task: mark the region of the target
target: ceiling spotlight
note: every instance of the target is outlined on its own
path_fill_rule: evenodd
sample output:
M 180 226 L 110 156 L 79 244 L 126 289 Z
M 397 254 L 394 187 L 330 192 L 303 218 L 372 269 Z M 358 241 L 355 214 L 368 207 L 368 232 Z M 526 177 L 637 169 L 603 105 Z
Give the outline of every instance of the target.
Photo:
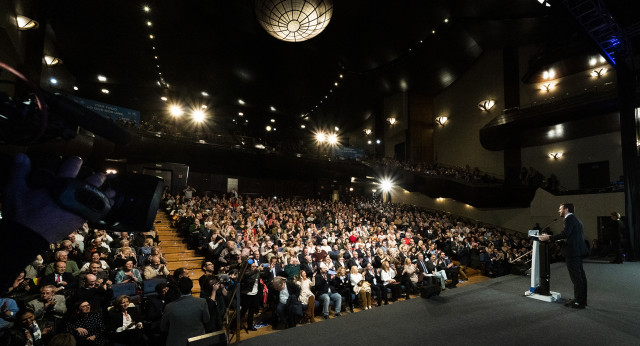
M 270 118 L 270 122 L 272 123 L 275 123 L 276 121 L 276 120 L 272 118 L 271 120 Z
M 144 6 L 143 8 L 144 12 L 150 12 L 150 10 L 151 10 L 149 6 Z
M 209 95 L 206 91 L 202 91 L 201 94 L 203 97 L 209 97 Z
M 102 82 L 106 82 L 107 80 L 107 78 L 103 75 L 98 75 L 97 77 L 98 81 Z
M 392 126 L 393 126 L 397 123 L 397 119 L 394 117 L 389 117 L 391 118 L 387 118 L 387 122 Z
M 154 39 L 155 38 L 154 35 L 150 34 L 149 37 L 150 39 Z
M 365 136 L 366 134 L 367 136 L 371 134 L 372 132 L 372 130 L 367 128 L 368 129 L 364 129 Z
M 238 99 L 238 104 L 243 105 L 245 105 L 245 101 L 241 100 L 243 99 Z
M 63 62 L 58 58 L 51 56 L 45 55 L 44 58 L 45 65 L 48 67 L 52 67 L 61 63 Z
M 337 131 L 339 131 L 339 127 L 338 126 L 334 126 L 334 130 Z
M 491 110 L 494 106 L 495 105 L 495 101 L 493 100 L 484 100 L 480 102 L 477 105 L 479 109 L 483 111 L 487 111 Z
M 51 77 L 50 82 L 52 85 L 56 85 L 58 83 L 57 79 L 53 78 L 52 79 Z
M 338 86 L 338 82 L 334 82 L 334 86 Z
M 373 143 L 371 142 L 373 141 L 369 140 L 368 139 L 367 144 L 371 145 Z
M 79 90 L 77 86 L 73 86 L 73 90 L 78 91 Z
M 444 18 L 444 23 L 448 23 L 449 21 L 449 20 L 447 17 L 445 20 Z
M 378 184 L 382 190 L 384 192 L 388 192 L 392 190 L 394 185 L 392 181 L 388 178 L 382 178 Z
M 548 69 L 550 70 L 543 71 L 543 79 L 547 80 L 555 78 L 556 74 L 554 69 Z
M 207 109 L 208 107 L 208 106 L 203 104 L 202 106 L 201 104 L 201 108 L 203 109 Z
M 182 107 L 176 104 L 174 104 L 169 106 L 169 112 L 171 116 L 176 117 L 182 116 L 184 113 Z
M 327 136 L 327 142 L 331 145 L 336 145 L 338 142 L 338 138 L 337 134 L 333 133 Z
M 152 26 L 152 22 L 150 21 L 148 21 L 146 22 L 147 26 L 151 27 Z
M 101 89 L 101 92 L 104 94 L 108 94 L 111 92 L 107 89 Z
M 168 99 L 167 97 L 163 96 L 162 95 L 161 100 L 166 102 Z
M 242 112 L 238 112 L 238 116 L 243 117 L 244 115 L 244 113 Z
M 341 75 L 340 73 L 339 78 L 342 79 L 343 77 L 342 73 Z
M 550 3 L 546 0 L 538 0 L 538 2 L 542 5 L 546 6 L 547 7 L 551 7 Z
M 205 113 L 204 111 L 200 109 L 197 109 L 193 111 L 192 115 L 193 121 L 197 122 L 195 123 L 200 123 L 204 122 L 205 118 Z
M 380 144 L 381 142 L 381 140 L 380 139 L 376 139 L 376 144 Z
M 326 134 L 322 133 L 323 132 L 319 132 L 315 134 L 315 140 L 320 143 L 324 143 L 327 139 L 327 138 Z
M 308 0 L 300 1 L 278 0 L 257 0 L 255 3 L 255 13 L 259 23 L 270 35 L 278 39 L 289 42 L 300 42 L 313 38 L 322 32 L 329 23 L 332 15 L 333 6 L 331 0 Z
M 267 125 L 265 129 L 266 129 L 267 132 L 270 132 L 272 129 L 272 127 L 268 125 Z
M 432 34 L 435 34 L 436 32 L 436 30 L 432 30 Z
M 436 124 L 441 125 L 439 126 L 444 126 L 448 120 L 448 117 L 446 116 L 438 116 L 440 117 L 436 117 L 435 120 Z
M 17 16 L 16 17 L 17 25 L 17 29 L 21 31 L 24 31 L 38 28 L 39 24 L 38 22 L 28 17 L 20 15 L 19 15 Z
M 273 106 L 270 106 L 270 110 L 273 112 L 277 111 L 275 110 L 277 109 Z

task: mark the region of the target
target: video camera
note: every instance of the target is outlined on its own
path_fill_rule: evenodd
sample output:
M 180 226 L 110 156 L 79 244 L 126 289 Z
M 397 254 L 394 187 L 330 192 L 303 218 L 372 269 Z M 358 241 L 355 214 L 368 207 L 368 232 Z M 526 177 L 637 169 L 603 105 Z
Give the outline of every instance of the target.
M 86 219 L 92 227 L 120 231 L 146 231 L 151 229 L 158 209 L 163 188 L 163 180 L 159 177 L 140 174 L 108 175 L 105 183 L 100 187 L 85 183 L 82 170 L 76 179 L 55 177 L 55 160 L 44 160 L 40 161 L 32 159 L 32 171 L 27 181 L 33 188 L 45 188 L 61 207 Z M 51 94 L 30 83 L 25 77 L 0 61 L 0 67 L 8 71 L 24 82 L 29 87 L 29 92 L 22 100 L 15 99 L 4 93 L 0 93 L 0 145 L 28 146 L 34 144 L 43 143 L 56 138 L 71 139 L 77 134 L 79 126 L 116 144 L 125 145 L 130 141 L 130 134 L 109 120 L 61 95 Z M 113 206 L 105 194 L 107 190 L 114 190 Z

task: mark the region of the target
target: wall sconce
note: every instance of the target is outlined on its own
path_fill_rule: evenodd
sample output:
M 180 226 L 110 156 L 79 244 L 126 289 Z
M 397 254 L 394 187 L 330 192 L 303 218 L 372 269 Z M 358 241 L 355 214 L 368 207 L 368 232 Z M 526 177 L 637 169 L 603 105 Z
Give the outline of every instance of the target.
M 38 28 L 39 24 L 38 22 L 28 17 L 20 15 L 19 15 L 17 16 L 16 17 L 17 25 L 17 29 L 20 31 L 24 31 Z
M 58 58 L 51 56 L 45 55 L 43 59 L 46 66 L 48 67 L 52 67 L 61 63 L 63 62 Z
M 394 117 L 389 117 L 391 118 L 387 118 L 387 120 L 391 126 L 393 126 L 397 123 L 397 119 Z
M 493 100 L 484 100 L 480 102 L 477 105 L 479 109 L 483 111 L 487 111 L 491 110 L 494 106 L 495 105 L 495 101 Z
M 607 72 L 607 68 L 605 67 L 601 67 L 603 68 L 600 68 L 592 70 L 590 74 L 592 77 L 599 78 Z
M 545 83 L 540 86 L 540 88 L 542 91 L 549 92 L 556 86 L 556 83 L 552 82 L 548 82 L 550 83 Z
M 371 134 L 372 132 L 372 130 L 367 128 L 368 129 L 364 129 L 365 136 L 366 134 L 367 136 Z
M 548 154 L 549 158 L 551 158 L 555 160 L 557 160 L 562 157 L 563 157 L 563 153 L 561 152 L 553 152 Z
M 439 126 L 444 126 L 448 120 L 448 117 L 446 116 L 438 116 L 440 117 L 436 117 L 435 120 L 436 124 L 441 125 Z

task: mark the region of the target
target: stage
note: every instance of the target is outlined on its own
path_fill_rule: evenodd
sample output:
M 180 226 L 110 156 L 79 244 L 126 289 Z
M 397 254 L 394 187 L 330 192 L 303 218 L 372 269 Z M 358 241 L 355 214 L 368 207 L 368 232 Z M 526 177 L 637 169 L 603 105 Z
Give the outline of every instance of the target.
M 588 284 L 588 307 L 584 310 L 577 310 L 565 307 L 560 303 L 548 303 L 526 297 L 522 294 L 530 287 L 530 277 L 510 275 L 475 284 L 444 291 L 440 296 L 429 299 L 416 298 L 328 320 L 304 325 L 243 341 L 241 345 L 291 345 L 295 344 L 314 345 L 336 344 L 341 345 L 378 345 L 385 344 L 412 345 L 437 343 L 441 345 L 513 345 L 517 344 L 538 345 L 614 344 L 619 345 L 640 345 L 640 262 L 630 262 L 615 264 L 591 261 L 584 261 Z M 573 290 L 564 262 L 551 264 L 551 290 L 561 293 L 563 299 L 573 298 Z

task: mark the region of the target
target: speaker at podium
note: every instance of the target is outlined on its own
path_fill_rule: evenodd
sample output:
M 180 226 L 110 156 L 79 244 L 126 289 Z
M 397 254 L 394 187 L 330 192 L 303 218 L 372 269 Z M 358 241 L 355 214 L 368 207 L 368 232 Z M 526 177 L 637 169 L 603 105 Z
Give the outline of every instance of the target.
M 533 239 L 532 253 L 531 282 L 529 290 L 525 292 L 525 296 L 536 299 L 548 302 L 553 302 L 558 301 L 561 297 L 561 293 L 550 291 L 550 260 L 549 246 L 548 242 L 539 242 L 540 230 L 528 230 L 528 236 Z

